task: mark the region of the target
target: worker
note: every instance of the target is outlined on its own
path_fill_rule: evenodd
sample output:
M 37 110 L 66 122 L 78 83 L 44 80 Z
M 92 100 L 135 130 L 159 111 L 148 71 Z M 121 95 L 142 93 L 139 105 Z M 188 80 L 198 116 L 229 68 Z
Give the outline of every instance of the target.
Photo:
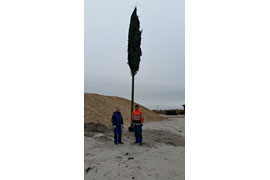
M 119 144 L 123 144 L 122 140 L 121 139 L 122 133 L 123 119 L 119 108 L 117 107 L 116 106 L 116 111 L 113 113 L 112 118 L 112 122 L 114 134 L 114 142 L 116 145 Z
M 142 128 L 144 120 L 143 113 L 139 108 L 139 105 L 135 105 L 135 109 L 132 115 L 131 122 L 131 126 L 135 127 L 134 128 L 135 138 L 136 139 L 135 143 L 140 143 L 138 144 L 142 145 Z

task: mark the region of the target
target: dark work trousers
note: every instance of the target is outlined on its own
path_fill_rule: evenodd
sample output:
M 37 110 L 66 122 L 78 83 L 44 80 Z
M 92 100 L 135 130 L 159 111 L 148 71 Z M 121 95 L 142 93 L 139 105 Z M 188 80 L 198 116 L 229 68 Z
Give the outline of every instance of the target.
M 114 130 L 114 142 L 116 143 L 120 143 L 121 142 L 122 128 L 120 127 L 115 127 Z
M 140 125 L 134 125 L 134 130 L 136 142 L 141 143 L 142 143 L 142 126 Z

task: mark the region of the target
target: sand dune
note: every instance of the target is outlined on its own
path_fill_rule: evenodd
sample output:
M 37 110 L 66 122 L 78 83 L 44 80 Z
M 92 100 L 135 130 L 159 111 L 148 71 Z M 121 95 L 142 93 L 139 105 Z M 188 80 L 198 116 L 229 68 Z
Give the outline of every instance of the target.
M 84 122 L 86 123 L 93 122 L 106 125 L 106 126 L 110 126 L 111 124 L 111 117 L 116 107 L 119 107 L 121 111 L 124 121 L 124 125 L 128 126 L 130 123 L 130 106 L 131 102 L 128 100 L 120 97 L 110 96 L 98 95 L 100 94 L 85 93 L 84 96 Z M 140 104 L 140 109 L 144 112 L 145 122 L 148 122 L 164 120 L 165 118 L 144 107 Z

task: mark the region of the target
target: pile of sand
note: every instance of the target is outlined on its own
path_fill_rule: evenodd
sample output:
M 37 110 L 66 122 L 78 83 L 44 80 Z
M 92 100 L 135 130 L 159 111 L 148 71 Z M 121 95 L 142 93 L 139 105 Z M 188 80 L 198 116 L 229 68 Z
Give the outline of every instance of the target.
M 93 122 L 103 124 L 107 126 L 111 126 L 111 119 L 113 112 L 114 112 L 116 107 L 119 107 L 124 120 L 124 125 L 129 125 L 130 123 L 130 109 L 131 103 L 129 100 L 119 97 L 111 96 L 107 96 L 89 93 L 85 93 L 84 96 L 84 122 L 86 123 Z M 164 120 L 165 118 L 146 108 L 139 104 L 141 112 L 143 110 L 145 122 L 157 121 Z

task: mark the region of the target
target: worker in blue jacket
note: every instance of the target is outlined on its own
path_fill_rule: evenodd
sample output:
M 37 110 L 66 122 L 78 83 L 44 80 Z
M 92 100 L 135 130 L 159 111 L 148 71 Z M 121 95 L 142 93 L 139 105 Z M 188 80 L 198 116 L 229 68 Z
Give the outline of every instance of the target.
M 112 122 L 114 133 L 114 141 L 116 145 L 119 144 L 123 144 L 122 140 L 121 139 L 122 132 L 123 120 L 120 110 L 117 106 L 116 108 L 116 111 L 113 113 L 112 118 Z

